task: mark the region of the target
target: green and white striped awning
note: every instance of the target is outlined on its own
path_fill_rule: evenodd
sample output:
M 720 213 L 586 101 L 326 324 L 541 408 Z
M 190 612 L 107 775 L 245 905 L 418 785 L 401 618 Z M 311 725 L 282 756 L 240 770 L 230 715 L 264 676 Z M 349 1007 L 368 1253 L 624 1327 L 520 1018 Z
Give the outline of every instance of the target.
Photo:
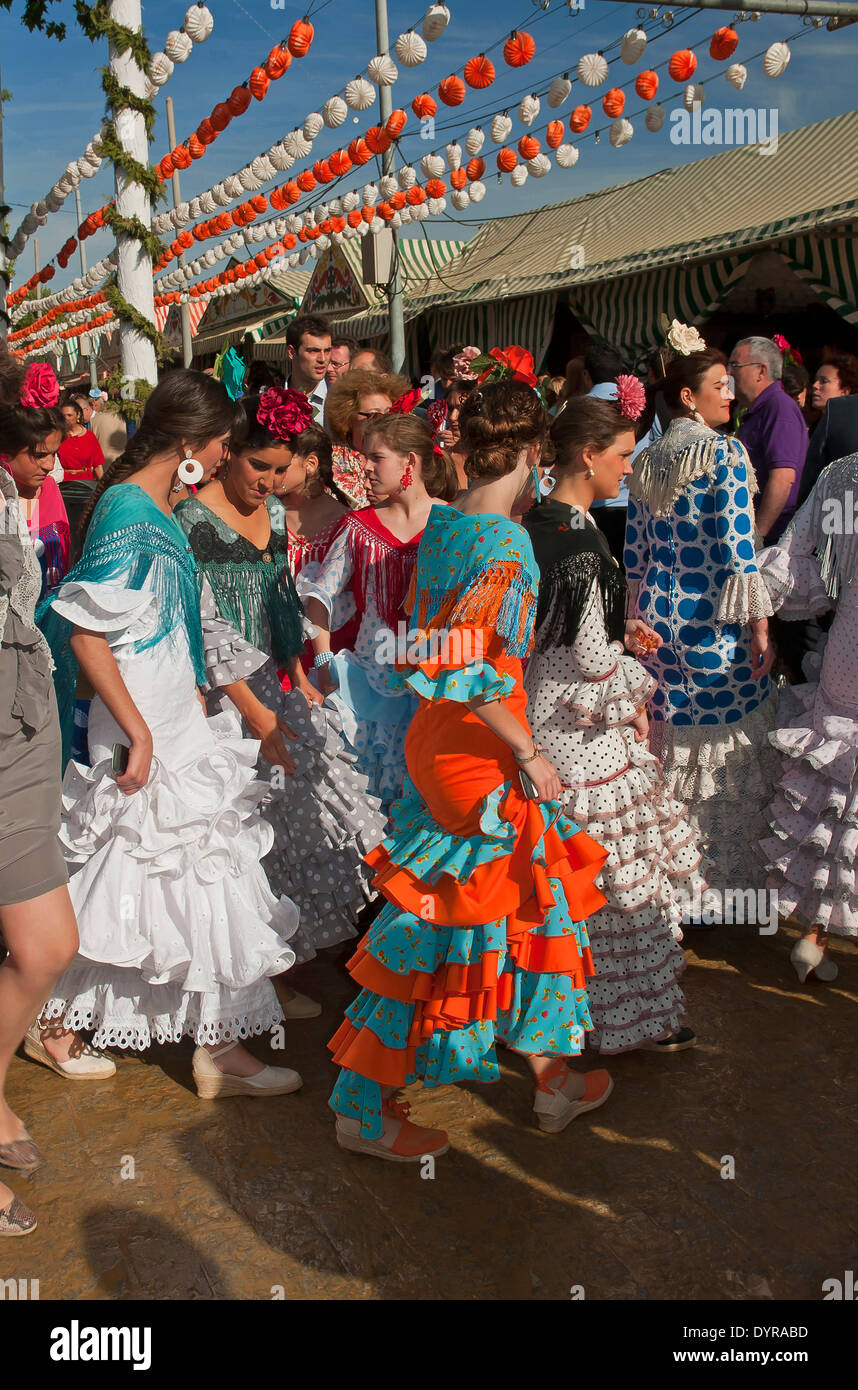
M 795 271 L 828 305 L 850 323 L 858 325 L 858 255 L 854 233 L 821 238 L 790 238 L 777 248 Z

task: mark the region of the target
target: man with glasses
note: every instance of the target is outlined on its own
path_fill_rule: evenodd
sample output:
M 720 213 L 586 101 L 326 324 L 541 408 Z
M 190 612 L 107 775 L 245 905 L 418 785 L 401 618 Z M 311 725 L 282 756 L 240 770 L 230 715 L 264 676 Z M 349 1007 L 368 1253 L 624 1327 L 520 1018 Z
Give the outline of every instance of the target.
M 286 334 L 289 372 L 285 387 L 299 391 L 308 398 L 316 423 L 323 425 L 325 405 L 328 388 L 326 377 L 331 355 L 331 331 L 327 320 L 319 315 L 299 315 L 289 323 Z
M 738 431 L 738 439 L 746 447 L 755 471 L 759 492 L 755 500 L 757 529 L 764 543 L 770 545 L 779 539 L 795 511 L 808 444 L 807 427 L 797 404 L 782 388 L 783 356 L 773 340 L 762 337 L 751 337 L 736 343 L 726 369 L 734 379 L 736 401 L 746 409 Z
M 331 352 L 325 378 L 328 387 L 332 386 L 339 377 L 350 369 L 353 357 L 357 350 L 357 344 L 351 339 L 344 337 L 337 337 L 332 340 Z

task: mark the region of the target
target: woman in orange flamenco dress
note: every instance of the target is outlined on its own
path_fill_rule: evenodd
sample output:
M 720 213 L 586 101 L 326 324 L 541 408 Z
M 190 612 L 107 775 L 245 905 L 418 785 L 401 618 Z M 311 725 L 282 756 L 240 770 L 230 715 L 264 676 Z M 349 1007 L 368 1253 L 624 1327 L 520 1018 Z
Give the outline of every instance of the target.
M 447 1152 L 447 1133 L 415 1125 L 395 1092 L 418 1077 L 427 1085 L 499 1080 L 496 1041 L 526 1056 L 535 1079 L 535 1113 L 541 1130 L 559 1132 L 577 1115 L 603 1104 L 613 1087 L 607 1072 L 573 1073 L 563 1059 L 581 1054 L 590 1021 L 585 983 L 593 968 L 584 921 L 606 901 L 594 883 L 608 855 L 562 813 L 560 779 L 535 746 L 526 719 L 521 663 L 531 646 L 538 576 L 529 537 L 509 516 L 526 506 L 548 421 L 537 393 L 517 380 L 499 380 L 476 390 L 463 406 L 459 424 L 468 454 L 469 491 L 460 507 L 433 507 L 422 539 L 412 589 L 416 627 L 424 635 L 420 651 L 411 650 L 398 678 L 421 698 L 404 746 L 408 771 L 401 800 L 392 807 L 392 835 L 367 857 L 387 902 L 348 965 L 361 990 L 329 1046 L 341 1071 L 331 1097 L 340 1147 L 401 1163 Z

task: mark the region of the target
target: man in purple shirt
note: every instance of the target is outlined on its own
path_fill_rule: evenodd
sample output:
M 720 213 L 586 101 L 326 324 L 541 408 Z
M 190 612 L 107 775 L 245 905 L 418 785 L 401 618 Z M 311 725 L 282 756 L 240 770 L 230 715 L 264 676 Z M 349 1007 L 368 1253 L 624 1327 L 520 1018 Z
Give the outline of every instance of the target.
M 738 431 L 738 439 L 747 448 L 760 490 L 755 503 L 757 528 L 765 544 L 771 544 L 778 540 L 795 511 L 808 444 L 807 428 L 798 405 L 784 392 L 781 382 L 783 359 L 780 350 L 772 340 L 764 337 L 751 337 L 736 343 L 726 369 L 734 377 L 736 402 L 747 408 Z

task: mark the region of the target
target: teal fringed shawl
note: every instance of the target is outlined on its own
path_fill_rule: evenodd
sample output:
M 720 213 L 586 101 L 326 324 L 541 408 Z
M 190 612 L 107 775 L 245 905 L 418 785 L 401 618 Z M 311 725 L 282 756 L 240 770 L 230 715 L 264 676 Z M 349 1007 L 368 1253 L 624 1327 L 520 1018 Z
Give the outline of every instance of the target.
M 157 597 L 158 625 L 152 635 L 129 645 L 136 652 L 152 648 L 180 628 L 185 629 L 197 683 L 203 685 L 206 679 L 196 566 L 183 533 L 172 518 L 165 515 L 144 490 L 132 483 L 122 483 L 104 492 L 92 516 L 82 556 L 63 582 L 113 583 L 134 591 L 149 586 Z M 44 600 L 37 611 L 37 620 L 50 646 L 55 665 L 54 676 L 63 737 L 63 765 L 69 758 L 78 667 L 69 646 L 73 626 L 53 609 L 54 594 Z
M 199 569 L 211 585 L 220 615 L 229 622 L 258 650 L 272 654 L 279 667 L 302 653 L 305 641 L 302 624 L 304 612 L 289 568 L 287 536 L 272 529 L 269 544 L 265 551 L 259 550 L 196 498 L 190 498 L 177 506 L 176 517 L 186 533 Z

